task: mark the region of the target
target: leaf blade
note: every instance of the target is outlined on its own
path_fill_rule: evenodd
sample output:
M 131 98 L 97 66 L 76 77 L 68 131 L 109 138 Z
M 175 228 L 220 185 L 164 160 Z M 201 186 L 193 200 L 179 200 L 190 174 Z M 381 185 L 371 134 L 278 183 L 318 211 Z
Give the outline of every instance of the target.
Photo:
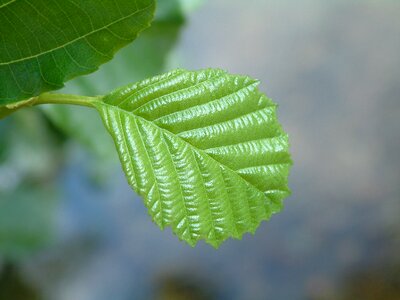
M 103 102 L 98 102 L 96 106 L 116 144 L 124 170 L 131 185 L 144 198 L 150 214 L 160 227 L 170 226 L 177 236 L 192 245 L 201 239 L 216 247 L 229 237 L 239 238 L 246 232 L 254 232 L 262 220 L 266 220 L 281 208 L 282 199 L 289 194 L 287 179 L 291 161 L 288 151 L 288 139 L 277 121 L 275 112 L 276 106 L 256 88 L 257 82 L 249 77 L 229 75 L 225 71 L 208 69 L 196 72 L 178 70 L 142 81 L 119 89 L 104 97 Z
M 154 11 L 154 0 L 119 1 L 70 1 L 60 2 L 45 0 L 40 0 L 32 3 L 28 1 L 15 1 L 6 3 L 0 7 L 0 35 L 1 39 L 0 56 L 0 106 L 37 95 L 45 91 L 57 89 L 63 86 L 64 82 L 78 75 L 89 73 L 95 71 L 99 65 L 109 60 L 118 49 L 135 39 L 139 32 L 148 27 Z

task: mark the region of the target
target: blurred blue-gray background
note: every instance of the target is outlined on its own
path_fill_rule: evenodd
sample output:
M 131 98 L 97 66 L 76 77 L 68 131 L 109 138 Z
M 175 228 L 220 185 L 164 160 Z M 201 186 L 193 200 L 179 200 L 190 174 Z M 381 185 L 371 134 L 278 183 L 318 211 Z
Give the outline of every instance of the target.
M 290 178 L 292 196 L 285 200 L 285 209 L 259 228 L 254 236 L 246 235 L 242 241 L 228 240 L 218 251 L 203 243 L 193 248 L 179 241 L 168 229 L 163 232 L 151 221 L 141 200 L 127 185 L 112 144 L 95 112 L 86 109 L 66 106 L 25 109 L 0 123 L 0 300 L 48 299 L 52 300 L 205 299 L 261 300 L 266 299 L 322 300 L 341 299 L 400 299 L 400 4 L 397 0 L 298 1 L 280 0 L 212 0 L 206 1 L 180 0 L 160 0 L 155 23 L 131 45 L 123 49 L 96 73 L 70 81 L 62 91 L 68 93 L 95 94 L 178 67 L 193 69 L 216 67 L 260 79 L 262 90 L 279 104 L 279 119 L 290 136 L 294 164 Z

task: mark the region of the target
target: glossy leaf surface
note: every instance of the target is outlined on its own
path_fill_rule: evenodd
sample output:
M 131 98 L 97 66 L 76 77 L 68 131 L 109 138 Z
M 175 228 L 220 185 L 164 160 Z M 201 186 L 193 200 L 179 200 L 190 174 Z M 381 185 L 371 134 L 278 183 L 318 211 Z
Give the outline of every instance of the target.
M 64 82 L 78 75 L 90 73 L 96 70 L 99 65 L 111 59 L 113 55 L 118 49 L 134 40 L 139 32 L 148 27 L 153 16 L 154 6 L 154 0 L 107 0 L 103 1 L 91 0 L 58 1 L 46 0 L 26 1 L 22 0 L 2 0 L 0 4 L 0 106 L 37 95 L 45 91 L 61 88 Z
M 283 198 L 289 194 L 287 179 L 291 161 L 288 151 L 288 138 L 277 121 L 275 104 L 258 90 L 256 80 L 243 76 L 230 75 L 221 70 L 208 69 L 196 72 L 178 70 L 118 89 L 95 104 L 115 142 L 123 167 L 130 185 L 142 196 L 152 218 L 160 227 L 171 226 L 174 233 L 193 246 L 201 238 L 217 248 L 227 237 L 240 238 L 246 232 L 254 232 L 262 220 L 266 220 L 281 209 Z

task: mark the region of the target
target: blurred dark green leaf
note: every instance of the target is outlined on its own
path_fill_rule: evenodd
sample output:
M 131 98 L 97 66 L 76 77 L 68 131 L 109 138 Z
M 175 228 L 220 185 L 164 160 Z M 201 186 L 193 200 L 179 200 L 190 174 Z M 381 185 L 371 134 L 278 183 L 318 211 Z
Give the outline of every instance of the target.
M 10 192 L 0 193 L 0 256 L 9 260 L 18 260 L 32 253 L 41 249 L 50 243 L 54 226 L 54 220 L 53 220 L 55 205 L 54 199 L 56 195 L 54 191 L 50 189 L 38 189 L 32 186 Z
M 54 178 L 60 164 L 60 145 L 55 132 L 48 126 L 49 124 L 41 113 L 34 109 L 25 109 L 12 116 L 0 122 L 0 249 L 0 257 L 8 259 L 19 259 L 41 249 L 51 241 L 51 234 L 54 224 L 52 217 L 54 214 L 57 196 L 54 186 Z

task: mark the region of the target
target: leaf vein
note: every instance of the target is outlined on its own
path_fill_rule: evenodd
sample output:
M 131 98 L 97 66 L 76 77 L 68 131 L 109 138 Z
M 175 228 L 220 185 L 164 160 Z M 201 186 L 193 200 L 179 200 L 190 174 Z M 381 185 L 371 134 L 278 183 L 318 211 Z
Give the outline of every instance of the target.
M 106 25 L 96 29 L 79 37 L 67 42 L 62 45 L 53 48 L 42 52 L 38 54 L 29 56 L 22 58 L 0 63 L 0 67 L 2 65 L 10 65 L 19 62 L 28 60 L 33 58 L 42 56 L 53 51 L 64 48 L 69 45 L 74 43 L 85 38 L 86 37 L 91 35 L 97 32 L 104 30 L 113 25 L 131 17 L 144 11 L 150 7 L 152 5 L 148 5 L 148 6 L 141 9 L 133 13 L 129 14 L 123 18 L 118 19 Z

